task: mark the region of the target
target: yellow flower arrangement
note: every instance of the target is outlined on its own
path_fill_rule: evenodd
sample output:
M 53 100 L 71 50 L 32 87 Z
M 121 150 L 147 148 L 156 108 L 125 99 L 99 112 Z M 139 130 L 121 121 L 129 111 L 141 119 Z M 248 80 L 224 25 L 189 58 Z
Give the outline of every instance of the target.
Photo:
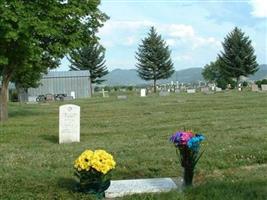
M 94 152 L 90 150 L 86 150 L 75 160 L 74 167 L 76 169 L 79 171 L 88 171 L 92 169 L 96 169 L 95 170 L 104 174 L 106 174 L 111 170 L 115 168 L 116 164 L 116 163 L 114 160 L 112 155 L 103 150 L 95 150 Z

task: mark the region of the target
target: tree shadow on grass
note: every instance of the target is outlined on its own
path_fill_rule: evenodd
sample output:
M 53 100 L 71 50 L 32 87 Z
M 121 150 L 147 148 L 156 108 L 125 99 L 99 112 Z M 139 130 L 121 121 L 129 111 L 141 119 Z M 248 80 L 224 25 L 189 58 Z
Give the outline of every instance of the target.
M 265 200 L 267 195 L 267 191 L 266 184 L 267 186 L 267 181 L 259 180 L 241 180 L 236 182 L 226 181 L 217 181 L 213 180 L 215 181 L 210 181 L 202 185 L 197 186 L 186 190 L 185 192 L 187 199 L 209 200 L 215 200 L 213 199 L 219 200 L 221 199 L 226 200 L 224 199 L 231 200 L 240 200 L 238 199 L 247 200 L 256 200 L 254 199 L 261 200 Z
M 40 137 L 45 140 L 55 144 L 58 144 L 58 136 L 52 135 L 41 135 Z
M 59 178 L 58 182 L 57 182 L 59 187 L 63 189 L 65 189 L 72 192 L 78 192 L 77 183 L 78 182 L 74 179 L 72 178 L 68 178 L 63 177 Z

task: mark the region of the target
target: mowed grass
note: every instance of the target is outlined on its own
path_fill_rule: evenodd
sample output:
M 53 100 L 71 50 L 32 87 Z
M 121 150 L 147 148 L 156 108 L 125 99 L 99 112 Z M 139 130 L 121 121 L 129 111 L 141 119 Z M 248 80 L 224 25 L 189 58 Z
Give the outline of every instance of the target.
M 32 105 L 13 103 L 9 104 L 10 117 L 9 121 L 0 124 L 0 199 L 94 199 L 94 197 L 76 192 L 73 171 L 73 161 L 86 149 L 104 149 L 113 154 L 117 162 L 117 166 L 113 173 L 113 179 L 124 179 L 162 177 L 174 177 L 181 176 L 181 169 L 173 146 L 169 141 L 170 135 L 180 129 L 187 128 L 204 134 L 207 138 L 202 147 L 206 151 L 197 166 L 194 187 L 181 193 L 174 191 L 168 193 L 138 195 L 121 198 L 126 200 L 143 199 L 174 199 L 266 199 L 267 193 L 267 93 L 237 92 L 232 91 L 207 95 L 199 93 L 195 94 L 179 94 L 166 97 L 152 96 L 141 98 L 136 94 L 129 94 L 127 100 L 118 100 L 115 94 L 108 98 L 96 97 L 69 102 L 81 106 L 81 143 L 58 144 L 58 110 L 61 103 L 56 102 L 42 105 Z

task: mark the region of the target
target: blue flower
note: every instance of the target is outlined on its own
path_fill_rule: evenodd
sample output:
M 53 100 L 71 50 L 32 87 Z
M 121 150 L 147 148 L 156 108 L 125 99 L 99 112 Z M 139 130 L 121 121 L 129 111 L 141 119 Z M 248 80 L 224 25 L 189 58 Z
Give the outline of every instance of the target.
M 196 134 L 196 136 L 191 138 L 187 143 L 187 146 L 191 149 L 196 152 L 199 151 L 200 143 L 200 142 L 204 140 L 205 138 L 204 136 L 200 134 Z

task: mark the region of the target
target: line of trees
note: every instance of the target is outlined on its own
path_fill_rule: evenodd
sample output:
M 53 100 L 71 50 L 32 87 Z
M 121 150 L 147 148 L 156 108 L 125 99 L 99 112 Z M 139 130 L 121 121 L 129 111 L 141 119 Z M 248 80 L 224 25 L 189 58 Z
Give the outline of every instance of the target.
M 0 5 L 0 74 L 2 85 L 0 97 L 0 121 L 7 120 L 8 116 L 7 100 L 8 85 L 10 81 L 14 82 L 18 88 L 23 88 L 36 87 L 43 73 L 45 73 L 50 69 L 58 67 L 60 59 L 67 55 L 71 64 L 70 66 L 71 70 L 89 70 L 91 75 L 91 82 L 97 84 L 101 83 L 105 80 L 101 78 L 108 73 L 105 61 L 105 48 L 99 44 L 99 39 L 96 35 L 98 30 L 109 17 L 98 9 L 101 0 L 85 1 L 81 4 L 79 0 L 67 1 L 60 1 L 56 0 L 48 1 L 34 1 L 30 2 L 21 0 L 11 1 L 4 0 Z M 251 41 L 237 26 L 233 31 L 228 34 L 222 43 L 223 49 L 216 60 L 205 66 L 202 74 L 205 79 L 209 81 L 214 82 L 220 87 L 225 88 L 227 84 L 237 85 L 241 76 L 247 76 L 254 73 L 258 70 L 258 66 Z M 153 80 L 154 88 L 155 93 L 157 80 L 169 78 L 174 72 L 173 63 L 171 57 L 171 50 L 164 40 L 161 35 L 157 33 L 155 28 L 151 27 L 147 36 L 141 41 L 136 52 L 136 58 L 137 62 L 136 66 L 138 74 L 143 80 Z

